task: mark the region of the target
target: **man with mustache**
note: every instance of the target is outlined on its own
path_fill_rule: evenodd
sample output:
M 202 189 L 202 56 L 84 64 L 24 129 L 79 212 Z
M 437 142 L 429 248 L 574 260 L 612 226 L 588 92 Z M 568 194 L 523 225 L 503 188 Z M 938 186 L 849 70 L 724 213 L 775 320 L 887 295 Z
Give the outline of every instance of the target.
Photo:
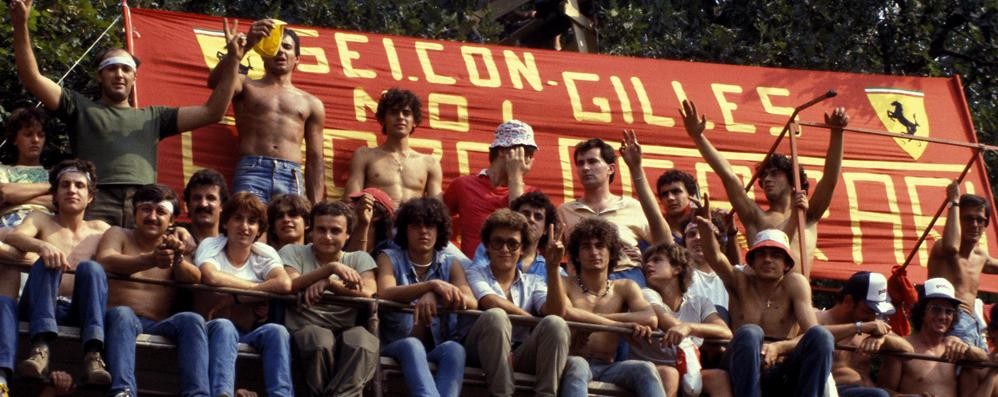
M 193 174 L 186 185 L 183 193 L 187 212 L 191 222 L 189 230 L 195 242 L 199 243 L 209 237 L 216 237 L 220 234 L 219 227 L 221 209 L 228 200 L 228 189 L 222 174 L 212 169 L 202 169 Z
M 987 345 L 983 336 L 986 328 L 983 316 L 983 303 L 977 296 L 981 274 L 998 274 L 998 261 L 988 255 L 986 249 L 979 244 L 989 223 L 991 211 L 988 201 L 983 197 L 971 194 L 960 195 L 959 185 L 955 181 L 947 187 L 948 210 L 942 240 L 937 241 L 931 250 L 928 263 L 928 278 L 942 277 L 951 282 L 960 301 L 960 307 L 949 335 L 957 336 L 970 345 L 987 351 Z
M 366 188 L 376 188 L 387 194 L 396 207 L 409 199 L 423 197 L 439 197 L 441 193 L 442 173 L 439 161 L 432 156 L 415 151 L 410 147 L 410 138 L 422 120 L 421 104 L 419 99 L 412 91 L 396 88 L 392 88 L 381 94 L 376 111 L 376 117 L 387 140 L 373 148 L 360 147 L 353 154 L 350 164 L 350 175 L 345 188 L 344 198 L 346 199 Z
M 106 275 L 100 265 L 92 260 L 101 236 L 110 226 L 100 220 L 84 221 L 84 212 L 93 199 L 97 181 L 94 164 L 83 160 L 66 160 L 51 169 L 49 180 L 56 210 L 54 216 L 34 211 L 7 236 L 7 243 L 25 253 L 37 253 L 40 258 L 32 267 L 20 304 L 20 314 L 30 320 L 31 349 L 27 359 L 17 365 L 17 374 L 22 377 L 40 379 L 48 373 L 49 361 L 49 344 L 58 334 L 57 323 L 80 326 L 84 354 L 84 383 L 108 384 L 111 380 L 101 356 L 104 345 L 104 317 L 107 295 Z M 0 350 L 11 355 L 0 355 L 0 366 L 9 376 L 16 350 L 17 321 L 14 317 L 14 301 L 5 299 L 1 310 L 5 348 Z M 75 270 L 73 275 L 62 275 L 65 270 Z
M 774 153 L 766 163 L 761 163 L 756 166 L 760 186 L 764 192 L 770 208 L 763 210 L 744 190 L 742 179 L 737 176 L 731 165 L 704 135 L 706 116 L 699 114 L 693 101 L 684 100 L 681 112 L 687 132 L 705 159 L 723 182 L 727 196 L 745 229 L 746 235 L 752 238 L 764 229 L 780 229 L 791 238 L 791 254 L 795 260 L 795 271 L 802 272 L 801 265 L 809 274 L 817 240 L 817 224 L 831 203 L 833 192 L 839 178 L 843 154 L 843 128 L 849 123 L 844 108 L 836 108 L 831 116 L 825 114 L 825 123 L 832 126 L 821 179 L 817 184 L 806 209 L 806 258 L 799 258 L 796 221 L 790 218 L 795 209 L 795 200 L 807 200 L 806 193 L 810 185 L 802 167 L 800 171 L 801 192 L 792 192 L 793 180 L 791 160 L 786 156 Z
M 276 54 L 266 54 L 259 50 L 263 59 L 264 76 L 256 81 L 240 74 L 235 78 L 233 102 L 239 138 L 239 152 L 241 157 L 236 167 L 233 185 L 233 192 L 249 191 L 266 203 L 277 193 L 290 193 L 306 196 L 314 204 L 325 197 L 322 139 L 325 114 L 324 105 L 318 98 L 293 86 L 292 75 L 300 59 L 300 39 L 293 30 L 270 19 L 254 21 L 247 35 L 246 47 L 252 47 L 271 34 L 274 29 L 284 30 Z M 220 87 L 226 71 L 217 67 L 208 78 L 208 87 Z M 301 144 L 304 139 L 306 149 L 305 172 L 301 168 Z
M 243 53 L 244 36 L 230 31 L 226 20 L 226 39 L 229 50 L 216 69 L 217 76 L 215 88 L 204 105 L 177 108 L 157 106 L 133 108 L 130 100 L 139 64 L 138 59 L 124 49 L 114 48 L 103 51 L 97 55 L 96 73 L 101 93 L 99 100 L 95 101 L 70 89 L 61 86 L 40 73 L 32 48 L 27 24 L 33 0 L 14 0 L 9 4 L 14 34 L 14 50 L 18 75 L 25 89 L 67 124 L 73 151 L 80 158 L 94 162 L 102 178 L 94 204 L 87 215 L 88 219 L 101 219 L 115 225 L 133 227 L 134 220 L 129 198 L 138 187 L 155 181 L 156 173 L 157 145 L 160 140 L 184 131 L 189 131 L 221 120 L 232 97 L 239 61 Z
M 141 333 L 164 336 L 176 342 L 180 372 L 180 392 L 185 395 L 209 394 L 208 341 L 204 319 L 198 314 L 191 312 L 171 313 L 175 295 L 175 288 L 127 281 L 110 280 L 108 291 L 108 309 L 105 322 L 107 335 L 105 351 L 112 380 L 109 394 L 124 397 L 137 395 L 138 391 L 134 372 L 135 362 L 135 339 Z M 113 228 L 103 235 L 98 248 L 97 259 L 109 273 L 161 280 L 174 280 L 184 283 L 196 283 L 200 281 L 200 272 L 190 261 L 195 242 L 184 229 L 171 230 L 172 224 L 179 211 L 179 201 L 173 191 L 165 185 L 152 184 L 140 187 L 132 198 L 137 224 L 136 229 Z

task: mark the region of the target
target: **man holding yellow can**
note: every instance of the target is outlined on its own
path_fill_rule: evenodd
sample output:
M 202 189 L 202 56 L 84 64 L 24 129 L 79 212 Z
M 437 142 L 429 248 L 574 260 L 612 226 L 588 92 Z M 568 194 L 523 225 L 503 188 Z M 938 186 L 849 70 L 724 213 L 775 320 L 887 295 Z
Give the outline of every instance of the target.
M 239 149 L 241 157 L 236 167 L 233 183 L 233 192 L 248 191 L 268 202 L 273 194 L 284 193 L 304 195 L 314 204 L 324 198 L 322 135 L 324 120 L 324 105 L 318 98 L 292 85 L 292 75 L 300 59 L 300 40 L 294 31 L 287 28 L 284 22 L 271 19 L 254 21 L 247 35 L 247 47 L 252 46 L 263 58 L 264 76 L 256 81 L 241 75 L 237 81 L 233 100 L 237 128 L 240 138 Z M 305 172 L 302 172 L 300 146 L 304 138 L 306 146 Z M 221 73 L 214 69 L 208 81 L 209 87 L 213 87 L 219 80 Z

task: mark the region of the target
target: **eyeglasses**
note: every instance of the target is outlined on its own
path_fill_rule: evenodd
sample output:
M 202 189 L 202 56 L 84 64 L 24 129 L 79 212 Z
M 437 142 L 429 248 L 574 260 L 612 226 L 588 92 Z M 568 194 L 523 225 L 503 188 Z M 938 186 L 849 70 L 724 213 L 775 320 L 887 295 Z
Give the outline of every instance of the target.
M 500 250 L 504 247 L 508 248 L 511 251 L 515 251 L 521 247 L 521 242 L 515 239 L 510 239 L 494 238 L 489 241 L 489 248 L 495 250 Z
M 932 305 L 927 308 L 931 314 L 936 316 L 943 315 L 953 317 L 956 313 L 956 309 L 950 307 L 946 307 L 942 306 Z

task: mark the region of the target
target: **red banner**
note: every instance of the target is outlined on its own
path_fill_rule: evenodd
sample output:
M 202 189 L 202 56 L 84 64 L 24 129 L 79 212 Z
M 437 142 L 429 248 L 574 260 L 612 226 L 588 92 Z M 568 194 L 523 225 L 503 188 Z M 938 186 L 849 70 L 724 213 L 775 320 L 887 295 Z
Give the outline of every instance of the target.
M 513 117 L 533 125 L 540 149 L 526 183 L 542 188 L 557 203 L 582 194 L 571 163 L 571 148 L 580 141 L 595 136 L 619 144 L 622 129 L 636 129 L 646 155 L 645 170 L 653 180 L 665 169 L 678 168 L 694 174 L 719 207 L 729 207 L 722 184 L 685 134 L 677 111 L 683 98 L 692 99 L 711 122 L 705 132 L 747 182 L 755 163 L 761 160 L 794 107 L 833 88 L 840 95 L 801 113 L 801 121 L 817 122 L 835 106 L 847 107 L 851 126 L 974 143 L 976 139 L 958 79 L 872 75 L 726 65 L 559 52 L 431 40 L 307 27 L 293 27 L 301 38 L 302 60 L 294 75 L 294 85 L 322 99 L 326 109 L 324 152 L 327 196 L 340 197 L 352 151 L 363 145 L 375 146 L 381 137 L 374 114 L 379 93 L 393 86 L 411 90 L 422 98 L 425 118 L 412 137 L 412 147 L 438 157 L 444 170 L 444 187 L 453 178 L 480 170 L 488 165 L 487 151 L 495 125 Z M 892 265 L 901 263 L 945 197 L 945 186 L 958 175 L 973 154 L 969 149 L 902 139 L 847 133 L 842 173 L 830 208 L 820 223 L 814 277 L 843 279 L 862 268 L 888 274 Z M 140 104 L 177 106 L 203 103 L 209 95 L 205 80 L 224 48 L 221 18 L 200 15 L 133 9 L 134 48 L 143 65 L 137 79 Z M 159 151 L 159 180 L 179 190 L 197 168 L 212 167 L 230 177 L 237 158 L 237 134 L 231 117 L 222 123 L 162 141 Z M 805 127 L 799 142 L 801 161 L 814 185 L 821 172 L 829 131 Z M 991 197 L 983 161 L 977 160 L 961 189 Z M 909 269 L 914 280 L 924 280 L 928 249 L 941 236 L 942 218 Z M 628 169 L 623 164 L 612 188 L 619 194 L 632 194 Z M 262 62 L 254 52 L 244 60 L 253 78 L 262 75 Z M 983 276 L 981 286 L 987 291 L 998 291 L 998 277 Z M 993 227 L 981 243 L 993 252 L 998 241 Z M 764 202 L 762 191 L 756 186 L 749 194 Z

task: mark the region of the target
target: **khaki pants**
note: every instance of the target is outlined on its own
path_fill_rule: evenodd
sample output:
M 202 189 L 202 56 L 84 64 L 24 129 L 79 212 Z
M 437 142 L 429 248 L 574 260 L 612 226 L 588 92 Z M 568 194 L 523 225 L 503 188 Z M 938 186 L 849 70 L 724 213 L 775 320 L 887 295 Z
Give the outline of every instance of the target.
M 93 201 L 87 210 L 85 218 L 88 220 L 102 220 L 113 226 L 118 226 L 126 228 L 135 228 L 134 210 L 132 206 L 132 197 L 140 185 L 99 185 Z
M 338 339 L 331 330 L 314 325 L 309 325 L 293 331 L 293 341 L 300 366 L 300 370 L 306 383 L 308 396 L 361 396 L 365 385 L 372 379 L 379 357 L 379 342 L 377 338 L 362 327 L 358 326 L 342 331 Z
M 512 326 L 506 312 L 501 309 L 495 308 L 485 311 L 475 322 L 465 340 L 465 347 L 471 364 L 480 364 L 485 373 L 490 396 L 512 396 L 514 391 L 513 371 L 522 372 L 535 375 L 535 396 L 556 396 L 560 378 L 566 364 L 569 348 L 570 332 L 566 323 L 561 317 L 550 315 L 545 317 L 533 330 L 528 338 L 510 356 L 511 344 Z

